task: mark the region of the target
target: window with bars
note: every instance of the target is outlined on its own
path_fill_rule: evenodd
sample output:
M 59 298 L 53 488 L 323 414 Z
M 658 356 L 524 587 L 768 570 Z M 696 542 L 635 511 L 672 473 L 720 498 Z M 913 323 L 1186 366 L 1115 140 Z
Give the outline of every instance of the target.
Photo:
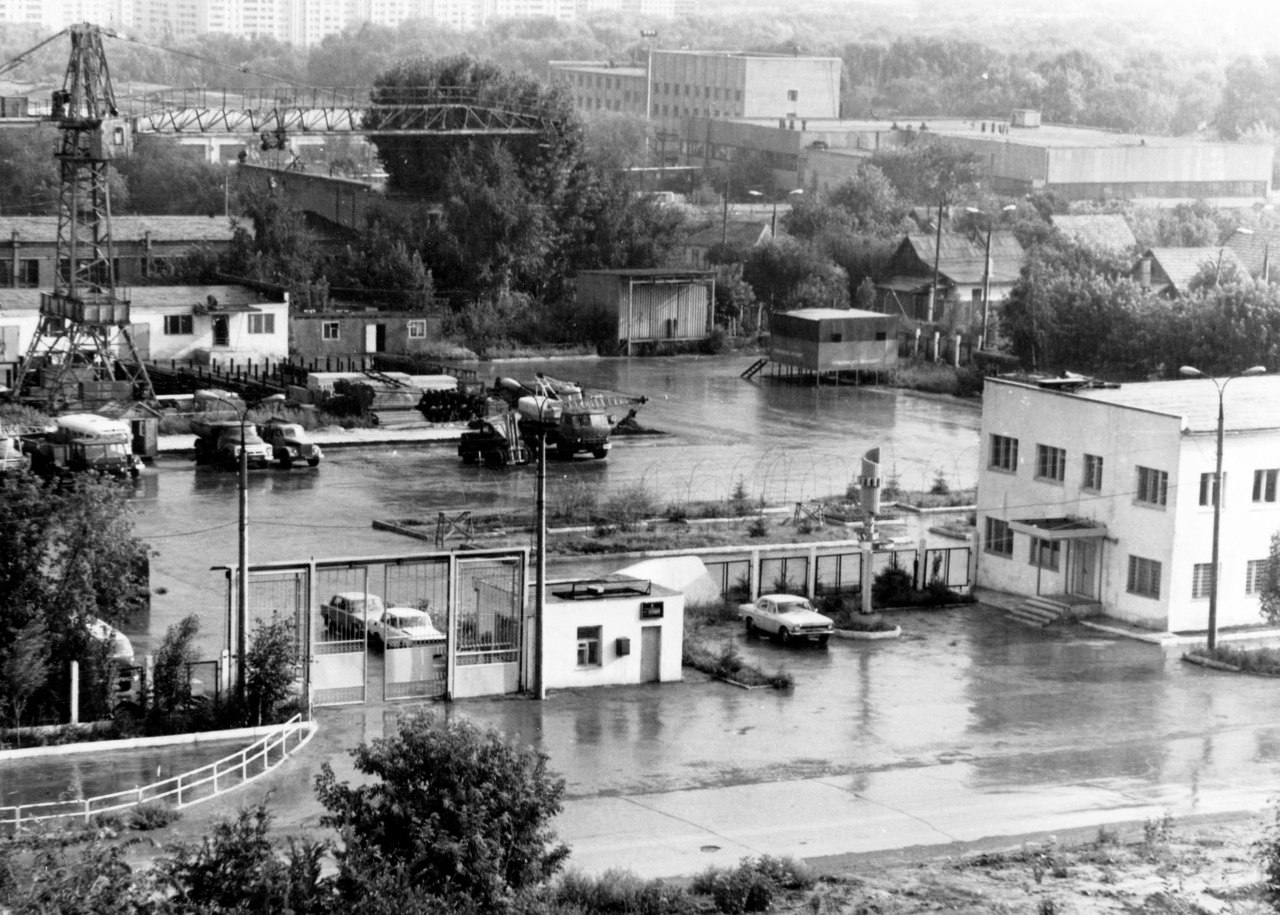
M 1012 472 L 1016 472 L 1018 453 L 1018 439 L 1001 435 L 991 434 L 990 441 L 989 468 Z
M 1207 599 L 1211 596 L 1213 579 L 1211 563 L 1196 563 L 1193 568 L 1192 599 Z
M 1085 453 L 1083 471 L 1082 488 L 1094 491 L 1100 491 L 1102 487 L 1103 473 L 1103 457 Z
M 1062 482 L 1065 478 L 1065 471 L 1066 453 L 1064 449 L 1038 444 L 1037 449 L 1036 479 Z
M 1246 594 L 1259 594 L 1264 586 L 1269 559 L 1260 559 L 1247 561 L 1245 590 Z
M 1280 474 L 1280 470 L 1274 469 L 1256 470 L 1254 476 L 1252 498 L 1253 502 L 1264 502 L 1273 503 L 1277 501 L 1277 478 Z
M 1218 503 L 1218 493 L 1220 489 L 1225 492 L 1226 473 L 1222 475 L 1221 486 L 1215 485 L 1215 473 L 1202 473 L 1200 477 L 1199 494 L 1199 506 L 1211 506 L 1224 503 Z
M 985 524 L 985 551 L 997 555 L 1008 557 L 1013 556 L 1013 533 L 1007 522 L 1001 519 L 987 517 Z
M 324 322 L 321 327 L 323 340 L 336 340 L 340 339 L 340 326 L 339 322 Z
M 1060 563 L 1061 545 L 1060 541 L 1052 541 L 1032 536 L 1030 546 L 1030 555 L 1029 560 L 1031 565 L 1050 570 L 1057 571 Z
M 425 338 L 426 334 L 426 324 L 425 320 L 409 320 L 407 323 L 408 337 L 412 339 Z
M 1163 506 L 1167 505 L 1168 472 L 1140 466 L 1137 469 L 1137 491 L 1135 497 L 1136 502 L 1152 505 Z
M 273 334 L 275 329 L 274 326 L 274 314 L 250 314 L 248 317 L 248 332 L 251 334 Z
M 1159 598 L 1162 569 L 1162 564 L 1158 561 L 1141 557 L 1130 555 L 1128 562 L 1128 573 L 1126 590 L 1130 593 L 1151 598 Z

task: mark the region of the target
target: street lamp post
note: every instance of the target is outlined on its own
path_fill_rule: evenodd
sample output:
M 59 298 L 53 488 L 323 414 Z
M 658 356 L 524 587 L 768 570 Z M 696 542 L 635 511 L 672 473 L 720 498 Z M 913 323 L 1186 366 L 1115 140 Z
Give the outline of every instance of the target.
M 238 493 L 239 497 L 238 540 L 237 598 L 235 629 L 236 633 L 236 696 L 242 707 L 246 697 L 245 661 L 247 646 L 246 635 L 248 611 L 248 461 L 246 444 L 247 404 L 238 405 L 225 397 L 215 398 L 230 407 L 238 414 L 240 430 L 238 469 Z
M 1216 437 L 1216 459 L 1212 493 L 1213 499 L 1213 515 L 1211 561 L 1211 584 L 1209 600 L 1207 646 L 1211 653 L 1215 650 L 1217 639 L 1217 614 L 1219 587 L 1220 527 L 1222 495 L 1222 475 L 1224 436 L 1224 395 L 1227 384 L 1234 378 L 1265 373 L 1266 369 L 1261 365 L 1256 365 L 1220 380 L 1206 375 L 1198 369 L 1189 365 L 1180 367 L 1179 372 L 1184 376 L 1207 378 L 1214 384 L 1218 394 L 1218 407 Z

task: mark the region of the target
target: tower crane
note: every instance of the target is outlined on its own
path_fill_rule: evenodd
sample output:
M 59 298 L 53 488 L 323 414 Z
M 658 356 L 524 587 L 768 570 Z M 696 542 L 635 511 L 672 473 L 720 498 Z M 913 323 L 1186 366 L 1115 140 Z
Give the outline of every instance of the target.
M 78 399 L 81 382 L 129 381 L 133 398 L 154 400 L 154 390 L 130 331 L 130 304 L 128 291 L 116 285 L 111 234 L 111 211 L 109 185 L 110 151 L 105 128 L 118 113 L 100 28 L 86 23 L 71 26 L 44 42 L 69 34 L 71 51 L 61 89 L 53 93 L 51 119 L 61 133 L 56 153 L 60 174 L 54 291 L 42 294 L 38 323 L 13 387 L 20 395 L 31 371 L 39 366 L 44 400 L 59 406 Z

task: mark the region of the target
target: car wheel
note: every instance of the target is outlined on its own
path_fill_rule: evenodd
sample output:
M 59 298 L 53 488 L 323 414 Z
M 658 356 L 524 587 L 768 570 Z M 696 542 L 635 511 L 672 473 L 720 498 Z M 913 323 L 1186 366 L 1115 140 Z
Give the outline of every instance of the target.
M 754 639 L 758 637 L 759 632 L 752 619 L 748 618 L 746 621 L 745 626 L 746 637 L 749 639 Z
M 791 639 L 791 635 L 786 627 L 781 627 L 778 631 L 778 640 L 785 645 L 790 643 Z
M 308 466 L 312 467 L 316 467 L 320 462 L 320 458 L 315 457 L 307 459 Z
M 607 457 L 608 451 L 602 448 L 594 449 L 592 453 L 595 459 L 603 459 Z
M 287 470 L 292 468 L 293 462 L 292 456 L 286 453 L 279 459 L 280 468 Z
M 820 648 L 825 648 L 828 646 L 830 635 L 823 635 L 819 636 L 817 643 Z

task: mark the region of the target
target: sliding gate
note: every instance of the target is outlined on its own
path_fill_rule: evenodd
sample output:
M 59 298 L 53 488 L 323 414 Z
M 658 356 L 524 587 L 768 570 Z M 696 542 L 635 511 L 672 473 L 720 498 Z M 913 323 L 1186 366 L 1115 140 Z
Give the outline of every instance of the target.
M 273 564 L 249 567 L 245 643 L 250 646 L 259 622 L 284 617 L 293 623 L 302 682 L 316 706 L 518 692 L 524 680 L 521 662 L 527 553 L 523 550 L 494 550 Z M 234 568 L 227 568 L 228 651 L 233 659 L 240 653 L 235 636 L 239 615 Z M 387 611 L 394 619 L 412 618 L 413 629 L 388 628 Z

